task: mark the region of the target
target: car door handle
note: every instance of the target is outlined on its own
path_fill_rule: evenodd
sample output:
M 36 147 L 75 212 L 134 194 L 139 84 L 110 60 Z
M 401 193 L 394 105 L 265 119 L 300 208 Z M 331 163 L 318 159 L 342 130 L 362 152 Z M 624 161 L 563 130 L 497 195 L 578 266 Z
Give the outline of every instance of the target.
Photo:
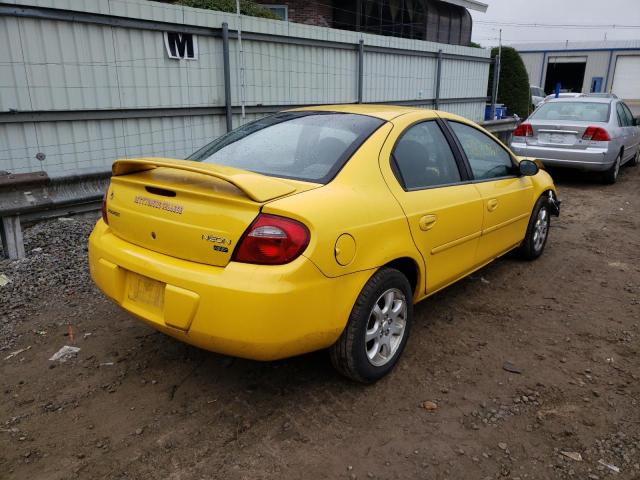
M 498 206 L 498 200 L 496 199 L 489 199 L 487 203 L 487 208 L 489 212 L 492 212 L 496 210 Z
M 424 231 L 427 231 L 433 228 L 437 221 L 437 216 L 435 215 L 426 215 L 421 218 L 420 217 L 419 223 L 420 229 Z

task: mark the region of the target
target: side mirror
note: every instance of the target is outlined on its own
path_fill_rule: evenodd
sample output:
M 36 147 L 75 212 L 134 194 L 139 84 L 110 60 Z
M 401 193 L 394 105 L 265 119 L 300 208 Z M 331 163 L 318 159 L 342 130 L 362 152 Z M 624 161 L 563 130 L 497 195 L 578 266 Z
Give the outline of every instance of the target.
M 633 126 L 639 126 L 640 124 L 640 118 L 633 118 Z
M 535 176 L 539 172 L 539 168 L 537 164 L 530 160 L 522 160 L 519 164 L 519 171 L 521 176 Z

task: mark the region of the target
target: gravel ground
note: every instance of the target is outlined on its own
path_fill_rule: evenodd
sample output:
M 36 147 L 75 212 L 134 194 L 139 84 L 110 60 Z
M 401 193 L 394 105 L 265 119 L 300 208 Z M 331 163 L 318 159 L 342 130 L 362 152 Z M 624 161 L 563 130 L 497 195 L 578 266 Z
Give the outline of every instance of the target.
M 0 352 L 13 347 L 18 335 L 18 326 L 21 319 L 34 313 L 63 303 L 76 307 L 78 299 L 97 294 L 97 290 L 93 285 L 88 274 L 87 253 L 87 239 L 97 219 L 96 214 L 86 214 L 68 218 L 62 218 L 36 224 L 27 229 L 25 235 L 25 249 L 28 257 L 17 261 L 2 260 L 2 250 L 0 246 L 0 273 L 9 278 L 10 282 L 0 289 Z
M 96 216 L 44 222 L 25 230 L 28 258 L 18 262 L 0 261 L 0 272 L 12 280 L 0 289 L 0 478 L 31 479 L 84 478 L 135 479 L 415 478 L 434 479 L 640 479 L 640 198 L 640 169 L 625 168 L 618 184 L 607 188 L 579 175 L 558 173 L 558 186 L 564 202 L 562 217 L 554 223 L 545 255 L 532 264 L 505 257 L 416 307 L 416 324 L 402 360 L 393 374 L 371 387 L 352 384 L 333 373 L 324 351 L 270 364 L 233 359 L 198 350 L 157 333 L 110 303 L 91 285 L 86 266 L 86 240 Z M 78 355 L 62 363 L 47 360 L 64 345 L 80 347 Z

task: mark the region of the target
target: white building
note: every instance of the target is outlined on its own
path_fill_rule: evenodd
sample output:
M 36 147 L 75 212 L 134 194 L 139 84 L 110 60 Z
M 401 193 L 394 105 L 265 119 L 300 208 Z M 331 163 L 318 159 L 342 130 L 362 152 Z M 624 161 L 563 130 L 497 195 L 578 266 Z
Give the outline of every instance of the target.
M 512 45 L 521 54 L 528 72 L 531 85 L 540 86 L 548 93 L 553 93 L 558 82 L 563 90 L 586 93 L 602 93 L 611 92 L 626 100 L 640 100 L 640 39 L 632 41 L 607 41 L 539 43 Z

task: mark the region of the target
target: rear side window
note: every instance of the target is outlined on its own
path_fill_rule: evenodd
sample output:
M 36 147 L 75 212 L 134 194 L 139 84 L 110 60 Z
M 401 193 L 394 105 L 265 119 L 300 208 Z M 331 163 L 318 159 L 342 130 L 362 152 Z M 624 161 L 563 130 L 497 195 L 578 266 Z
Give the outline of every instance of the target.
M 631 111 L 628 106 L 624 103 L 621 103 L 622 106 L 627 118 L 629 126 L 634 126 L 634 117 Z
M 385 122 L 382 120 L 364 115 L 329 112 L 285 112 L 264 118 L 243 126 L 221 137 L 190 156 L 190 160 L 212 163 L 247 170 L 266 175 L 322 183 L 326 183 L 332 179 L 353 154 L 372 133 Z
M 619 125 L 624 127 L 629 126 L 633 126 L 633 117 L 631 113 L 626 106 L 622 103 L 617 103 L 617 112 Z
M 475 180 L 486 180 L 510 176 L 514 175 L 514 166 L 510 154 L 494 140 L 479 130 L 464 124 L 455 122 L 449 122 L 449 124 L 456 135 L 466 155 L 474 176 Z
M 393 157 L 396 168 L 396 174 L 405 190 L 416 190 L 457 183 L 462 180 L 452 151 L 438 124 L 434 121 L 427 121 L 409 127 L 403 134 L 394 148 Z
M 581 102 L 576 102 L 568 101 L 566 102 L 552 102 L 543 104 L 538 110 L 532 114 L 530 118 L 539 120 L 543 120 L 562 121 L 560 120 L 575 121 L 608 122 L 609 116 L 609 103 Z

